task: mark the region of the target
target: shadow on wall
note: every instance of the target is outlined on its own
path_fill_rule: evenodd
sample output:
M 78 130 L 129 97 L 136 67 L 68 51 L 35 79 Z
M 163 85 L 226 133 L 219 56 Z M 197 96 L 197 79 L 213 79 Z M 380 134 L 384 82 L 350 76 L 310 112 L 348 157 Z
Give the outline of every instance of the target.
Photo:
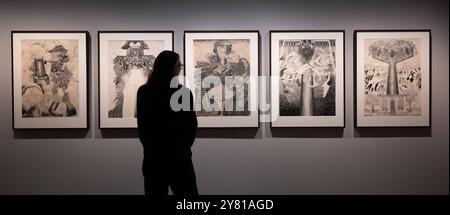
M 338 127 L 317 128 L 305 127 L 288 127 L 284 128 L 276 127 L 271 127 L 270 130 L 272 134 L 272 137 L 277 138 L 342 138 L 343 136 L 344 128 Z
M 344 128 L 270 128 L 271 133 L 273 138 L 342 138 L 343 134 Z M 31 129 L 27 130 L 14 130 L 14 139 L 29 139 L 80 138 L 86 138 L 91 135 L 88 129 Z M 354 136 L 355 138 L 362 137 L 431 137 L 431 128 L 408 128 L 403 127 L 399 128 L 356 128 Z M 224 138 L 247 139 L 258 139 L 262 138 L 262 135 L 258 128 L 199 128 L 198 131 L 197 138 Z M 137 129 L 101 129 L 101 138 L 138 138 L 138 133 Z
M 86 138 L 91 135 L 89 129 L 26 129 L 22 130 L 14 130 L 14 139 L 44 139 L 67 138 Z M 262 135 L 259 128 L 198 128 L 197 138 L 225 138 L 248 139 L 261 139 Z M 138 130 L 135 128 L 117 128 L 113 129 L 100 129 L 99 133 L 102 135 L 96 137 L 94 138 L 138 138 Z
M 258 133 L 259 128 L 198 128 L 197 134 L 197 138 L 225 138 L 248 139 L 255 139 L 262 138 L 262 134 Z M 119 129 L 100 129 L 101 137 L 106 138 L 138 138 L 138 130 L 134 128 L 123 128 Z
M 355 138 L 374 137 L 431 137 L 431 127 L 397 127 L 387 128 L 372 127 L 370 128 L 355 128 L 354 136 Z M 342 138 L 343 136 L 344 128 L 274 128 L 269 126 L 265 128 L 270 130 L 273 138 Z M 89 129 L 26 129 L 22 130 L 14 130 L 14 139 L 29 139 L 82 138 L 87 138 L 91 135 Z M 262 128 L 198 128 L 197 138 L 223 138 L 246 139 L 259 139 L 263 138 L 261 132 Z M 95 138 L 138 138 L 138 130 L 134 128 L 127 129 L 100 129 L 101 136 Z
M 431 137 L 431 127 L 376 127 L 372 127 L 368 128 L 367 127 L 363 128 L 355 128 L 354 137 Z
M 431 127 L 382 127 L 373 127 L 369 128 L 355 128 L 354 133 L 354 138 L 374 137 L 431 137 Z M 300 127 L 294 128 L 275 128 L 271 127 L 270 130 L 273 138 L 343 138 L 344 128 L 333 128 L 335 127 L 319 128 Z
M 68 138 L 86 138 L 91 135 L 89 129 L 25 129 L 23 130 L 14 130 L 13 138 L 16 139 L 56 139 L 63 138 L 61 139 Z
M 114 129 L 100 129 L 101 137 L 104 138 L 139 138 L 138 133 L 138 129 L 136 128 L 119 128 L 121 129 L 116 128 Z
M 262 135 L 261 131 L 259 127 L 255 127 L 257 128 L 199 128 L 197 132 L 197 138 L 227 138 L 246 139 L 261 139 Z

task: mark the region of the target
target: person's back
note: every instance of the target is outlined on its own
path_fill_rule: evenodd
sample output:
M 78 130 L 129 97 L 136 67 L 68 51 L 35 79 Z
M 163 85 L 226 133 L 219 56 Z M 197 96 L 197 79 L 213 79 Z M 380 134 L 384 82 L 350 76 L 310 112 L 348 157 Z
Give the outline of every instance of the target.
M 146 84 L 142 85 L 138 90 L 137 95 L 137 110 L 138 132 L 139 138 L 143 146 L 144 152 L 143 170 L 146 195 L 167 195 L 169 186 L 175 195 L 198 195 L 196 183 L 196 179 L 191 157 L 192 157 L 191 148 L 195 140 L 197 127 L 197 120 L 195 112 L 193 109 L 193 97 L 190 90 L 180 85 L 176 88 L 170 88 L 169 84 L 172 79 L 180 73 L 181 65 L 178 54 L 171 51 L 163 51 L 157 57 L 153 67 L 153 71 Z M 189 97 L 185 98 L 181 96 L 177 99 L 189 99 L 189 110 L 183 109 L 176 111 L 172 109 L 171 102 L 172 95 L 176 92 L 183 92 L 183 96 L 188 92 Z M 180 105 L 187 101 L 179 101 Z
M 195 138 L 197 126 L 197 122 L 195 113 L 191 108 L 189 112 L 184 110 L 176 111 L 172 110 L 170 103 L 170 99 L 175 91 L 180 90 L 187 90 L 179 84 L 178 88 L 166 88 L 154 87 L 147 85 L 143 85 L 138 89 L 137 108 L 138 131 L 140 140 L 144 147 L 144 153 L 150 159 L 184 159 L 191 156 L 191 147 Z

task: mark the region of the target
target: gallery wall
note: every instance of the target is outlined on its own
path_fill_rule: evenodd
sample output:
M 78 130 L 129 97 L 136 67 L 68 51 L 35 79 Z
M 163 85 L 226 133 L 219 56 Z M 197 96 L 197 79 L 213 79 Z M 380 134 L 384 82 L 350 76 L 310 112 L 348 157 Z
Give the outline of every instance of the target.
M 101 1 L 2 1 L 0 8 L 0 69 L 1 73 L 0 100 L 0 194 L 143 194 L 143 180 L 141 172 L 142 149 L 135 129 L 98 129 L 98 69 L 97 30 L 173 30 L 175 34 L 175 51 L 183 55 L 183 31 L 188 30 L 259 30 L 261 35 L 261 75 L 269 75 L 269 30 L 345 30 L 345 128 L 271 128 L 267 120 L 268 112 L 262 111 L 260 127 L 256 129 L 201 129 L 193 148 L 193 157 L 200 194 L 448 194 L 449 166 L 449 21 L 448 0 L 420 1 L 353 1 L 349 0 L 339 1 L 219 1 L 215 0 L 205 1 Z M 91 36 L 89 82 L 89 130 L 26 130 L 16 131 L 12 130 L 11 39 L 9 33 L 14 30 L 87 30 Z M 431 83 L 431 128 L 354 128 L 353 30 L 371 30 L 372 29 L 430 29 L 432 38 Z M 262 91 L 261 96 L 269 97 L 269 91 Z

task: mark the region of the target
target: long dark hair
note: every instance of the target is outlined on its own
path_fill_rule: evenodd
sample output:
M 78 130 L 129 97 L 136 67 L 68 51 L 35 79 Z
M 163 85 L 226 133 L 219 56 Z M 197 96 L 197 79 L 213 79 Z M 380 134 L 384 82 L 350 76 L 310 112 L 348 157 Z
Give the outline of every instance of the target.
M 148 76 L 147 85 L 154 86 L 165 87 L 169 88 L 170 82 L 175 75 L 175 68 L 178 61 L 179 60 L 179 56 L 176 52 L 165 50 L 159 54 L 155 60 L 152 73 Z

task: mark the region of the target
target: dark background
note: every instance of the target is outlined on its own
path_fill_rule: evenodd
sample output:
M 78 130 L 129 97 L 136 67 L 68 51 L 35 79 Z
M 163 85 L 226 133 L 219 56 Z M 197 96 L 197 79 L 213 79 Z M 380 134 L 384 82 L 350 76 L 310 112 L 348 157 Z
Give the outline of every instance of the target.
M 345 30 L 345 79 L 346 127 L 342 129 L 328 128 L 284 128 L 270 129 L 270 123 L 264 122 L 267 115 L 262 112 L 262 122 L 259 129 L 201 129 L 193 149 L 193 159 L 197 174 L 198 187 L 201 194 L 449 194 L 449 164 L 449 13 L 447 0 L 411 1 L 390 0 L 386 1 L 322 1 L 215 1 L 182 1 L 174 0 L 152 1 L 49 1 L 45 0 L 28 2 L 18 0 L 0 2 L 0 70 L 3 83 L 0 88 L 0 194 L 143 194 L 143 178 L 141 174 L 142 149 L 134 129 L 98 130 L 98 109 L 97 30 L 175 30 L 175 51 L 183 55 L 183 30 L 259 30 L 261 34 L 261 75 L 269 75 L 269 30 Z M 89 100 L 90 130 L 50 130 L 12 131 L 11 64 L 10 30 L 87 30 L 91 33 Z M 353 31 L 364 29 L 431 29 L 432 41 L 432 128 L 374 128 L 354 129 L 353 88 Z M 261 96 L 270 96 L 268 91 Z

